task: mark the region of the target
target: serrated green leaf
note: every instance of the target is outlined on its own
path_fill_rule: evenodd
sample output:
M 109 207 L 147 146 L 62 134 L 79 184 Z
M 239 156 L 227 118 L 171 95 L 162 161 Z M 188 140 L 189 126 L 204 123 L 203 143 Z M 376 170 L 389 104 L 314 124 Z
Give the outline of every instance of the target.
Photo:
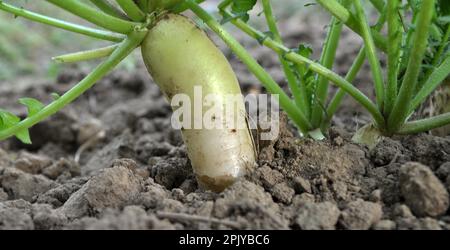
M 34 115 L 40 111 L 46 106 L 39 101 L 33 98 L 21 98 L 20 100 L 19 98 L 19 103 L 20 103 L 26 106 L 28 110 L 28 115 L 29 117 Z
M 249 16 L 248 12 L 251 11 L 256 4 L 257 0 L 233 0 L 233 2 L 231 8 L 232 13 L 242 20 L 246 22 L 249 20 Z
M 309 59 L 313 52 L 313 51 L 312 47 L 308 45 L 302 44 L 300 44 L 298 50 L 298 54 Z
M 0 130 L 2 130 L 10 128 L 18 124 L 21 120 L 20 118 L 13 114 L 7 111 L 1 110 L 0 111 Z M 15 134 L 16 137 L 22 142 L 26 144 L 31 144 L 31 140 L 30 137 L 29 132 L 27 129 L 23 130 L 22 130 Z

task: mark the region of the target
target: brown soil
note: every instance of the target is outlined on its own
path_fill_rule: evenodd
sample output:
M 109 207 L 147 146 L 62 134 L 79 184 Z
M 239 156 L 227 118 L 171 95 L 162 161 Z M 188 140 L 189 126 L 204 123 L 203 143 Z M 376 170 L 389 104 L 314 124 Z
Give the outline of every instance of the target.
M 450 229 L 449 199 L 450 179 L 450 137 L 437 137 L 426 134 L 396 138 L 384 138 L 374 150 L 350 142 L 352 132 L 369 118 L 348 98 L 334 122 L 329 139 L 319 142 L 295 137 L 291 126 L 283 118 L 280 138 L 268 143 L 260 143 L 259 164 L 255 171 L 222 193 L 207 192 L 198 188 L 179 131 L 172 130 L 170 124 L 170 108 L 143 68 L 135 72 L 118 71 L 103 79 L 88 93 L 58 114 L 31 129 L 33 145 L 26 146 L 13 139 L 0 143 L 0 229 L 306 229 Z M 15 103 L 18 98 L 28 96 L 49 102 L 51 92 L 63 93 L 86 74 L 76 69 L 68 69 L 58 78 L 58 83 L 18 82 L 15 88 L 0 87 L 0 107 L 24 115 L 26 111 Z M 306 30 L 323 29 L 324 24 L 294 17 L 284 23 L 288 44 L 300 39 L 312 43 L 323 38 L 320 32 L 312 34 Z M 341 74 L 345 71 L 358 48 L 353 36 L 348 31 L 337 60 Z M 264 49 L 246 40 L 247 44 L 258 59 L 282 83 L 282 78 L 274 56 Z M 245 91 L 261 90 L 257 82 L 233 56 L 229 56 Z M 372 89 L 367 79 L 369 74 L 366 67 L 358 81 L 363 89 Z M 73 160 L 82 145 L 91 145 L 79 155 L 79 164 Z M 294 25 L 302 22 L 314 27 Z M 288 27 L 298 27 L 290 32 Z

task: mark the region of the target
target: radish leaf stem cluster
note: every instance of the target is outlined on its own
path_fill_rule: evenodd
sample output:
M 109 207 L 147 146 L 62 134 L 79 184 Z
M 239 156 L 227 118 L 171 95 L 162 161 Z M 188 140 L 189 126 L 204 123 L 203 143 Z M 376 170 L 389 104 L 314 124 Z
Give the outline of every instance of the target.
M 65 63 L 107 58 L 79 83 L 59 98 L 47 105 L 30 98 L 20 100 L 28 109 L 28 117 L 22 120 L 13 114 L 0 109 L 0 140 L 15 136 L 25 143 L 30 143 L 28 129 L 61 109 L 86 91 L 109 72 L 136 48 L 140 47 L 146 35 L 160 14 L 166 12 L 179 13 L 189 9 L 223 40 L 233 52 L 247 67 L 270 93 L 279 95 L 280 105 L 303 135 L 321 139 L 328 129 L 345 95 L 350 95 L 372 115 L 374 125 L 383 135 L 407 134 L 424 132 L 450 123 L 450 113 L 442 114 L 435 117 L 409 122 L 411 115 L 450 74 L 450 58 L 449 45 L 450 27 L 448 14 L 444 10 L 447 0 L 427 0 L 413 1 L 391 0 L 369 0 L 379 15 L 378 22 L 371 27 L 363 0 L 316 0 L 317 4 L 330 13 L 331 19 L 328 32 L 320 58 L 314 61 L 301 44 L 297 50 L 284 46 L 270 0 L 223 0 L 218 7 L 222 23 L 200 6 L 203 0 L 117 0 L 113 3 L 107 0 L 90 0 L 91 4 L 76 0 L 45 0 L 93 24 L 99 28 L 91 28 L 50 17 L 7 4 L 0 0 L 0 10 L 34 21 L 83 35 L 114 43 L 106 47 L 54 57 L 55 62 Z M 249 36 L 276 53 L 280 61 L 290 93 L 286 92 L 232 35 L 223 26 L 227 21 Z M 359 35 L 365 41 L 344 78 L 333 71 L 342 31 L 346 27 Z M 373 101 L 353 84 L 366 59 L 370 66 L 374 87 L 375 97 Z M 262 32 L 249 25 L 247 21 L 252 18 L 251 10 L 260 1 L 269 32 Z M 381 67 L 380 53 L 387 53 L 387 70 Z M 338 87 L 337 94 L 329 96 L 329 83 Z M 437 46 L 429 41 L 439 39 Z M 406 22 L 412 12 L 410 24 Z

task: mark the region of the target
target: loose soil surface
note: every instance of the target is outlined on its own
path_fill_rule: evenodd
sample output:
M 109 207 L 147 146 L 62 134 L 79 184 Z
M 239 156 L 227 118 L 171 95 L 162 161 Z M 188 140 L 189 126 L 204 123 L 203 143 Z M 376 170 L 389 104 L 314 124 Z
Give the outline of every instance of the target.
M 90 91 L 61 112 L 31 129 L 33 145 L 26 146 L 13 139 L 0 143 L 0 229 L 301 229 L 305 230 L 320 229 L 450 229 L 449 199 L 450 181 L 450 137 L 436 137 L 428 134 L 384 139 L 372 150 L 351 142 L 351 137 L 355 130 L 370 119 L 350 98 L 345 100 L 327 140 L 320 142 L 299 138 L 284 116 L 281 122 L 281 134 L 275 141 L 259 143 L 260 152 L 257 169 L 222 193 L 207 192 L 198 187 L 179 132 L 170 128 L 170 107 L 144 69 L 140 67 L 136 72 L 117 71 L 102 80 Z M 33 81 L 18 81 L 13 88 L 7 85 L 0 86 L 0 107 L 24 115 L 26 111 L 15 102 L 20 97 L 33 97 L 48 102 L 52 93 L 62 93 L 85 76 L 85 72 L 69 68 L 62 73 L 56 83 Z M 301 39 L 318 47 L 317 41 L 323 40 L 323 32 L 307 32 L 313 30 L 322 30 L 325 24 L 314 19 L 295 16 L 283 22 L 287 43 L 292 46 Z M 243 42 L 280 83 L 284 81 L 275 56 L 255 43 L 240 37 Z M 359 41 L 346 30 L 337 61 L 337 71 L 344 73 L 358 49 Z M 224 50 L 236 71 L 245 92 L 263 91 L 258 83 L 230 53 Z M 366 66 L 357 81 L 363 90 L 370 89 L 370 72 Z

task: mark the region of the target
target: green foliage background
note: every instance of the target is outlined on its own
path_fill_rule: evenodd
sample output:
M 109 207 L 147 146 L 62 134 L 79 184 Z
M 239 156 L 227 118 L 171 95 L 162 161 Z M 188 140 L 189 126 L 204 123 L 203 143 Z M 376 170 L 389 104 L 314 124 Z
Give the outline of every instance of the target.
M 50 58 L 59 55 L 108 45 L 107 42 L 100 41 L 47 26 L 31 22 L 22 18 L 14 18 L 13 15 L 0 11 L 0 81 L 10 80 L 19 77 L 44 77 L 55 78 L 61 67 L 51 62 Z M 69 21 L 89 26 L 91 25 L 77 17 L 57 8 L 43 0 L 4 0 L 4 2 L 12 4 L 43 14 Z M 307 1 L 305 0 L 278 0 L 274 2 L 277 11 L 280 11 L 280 15 L 290 15 L 297 9 L 302 7 Z M 137 53 L 132 57 L 130 57 L 121 64 L 121 67 L 132 69 L 140 59 Z M 95 63 L 80 63 L 76 66 L 88 69 Z M 219 0 L 210 0 L 206 1 L 211 5 L 213 10 Z M 81 0 L 87 2 L 87 0 Z

